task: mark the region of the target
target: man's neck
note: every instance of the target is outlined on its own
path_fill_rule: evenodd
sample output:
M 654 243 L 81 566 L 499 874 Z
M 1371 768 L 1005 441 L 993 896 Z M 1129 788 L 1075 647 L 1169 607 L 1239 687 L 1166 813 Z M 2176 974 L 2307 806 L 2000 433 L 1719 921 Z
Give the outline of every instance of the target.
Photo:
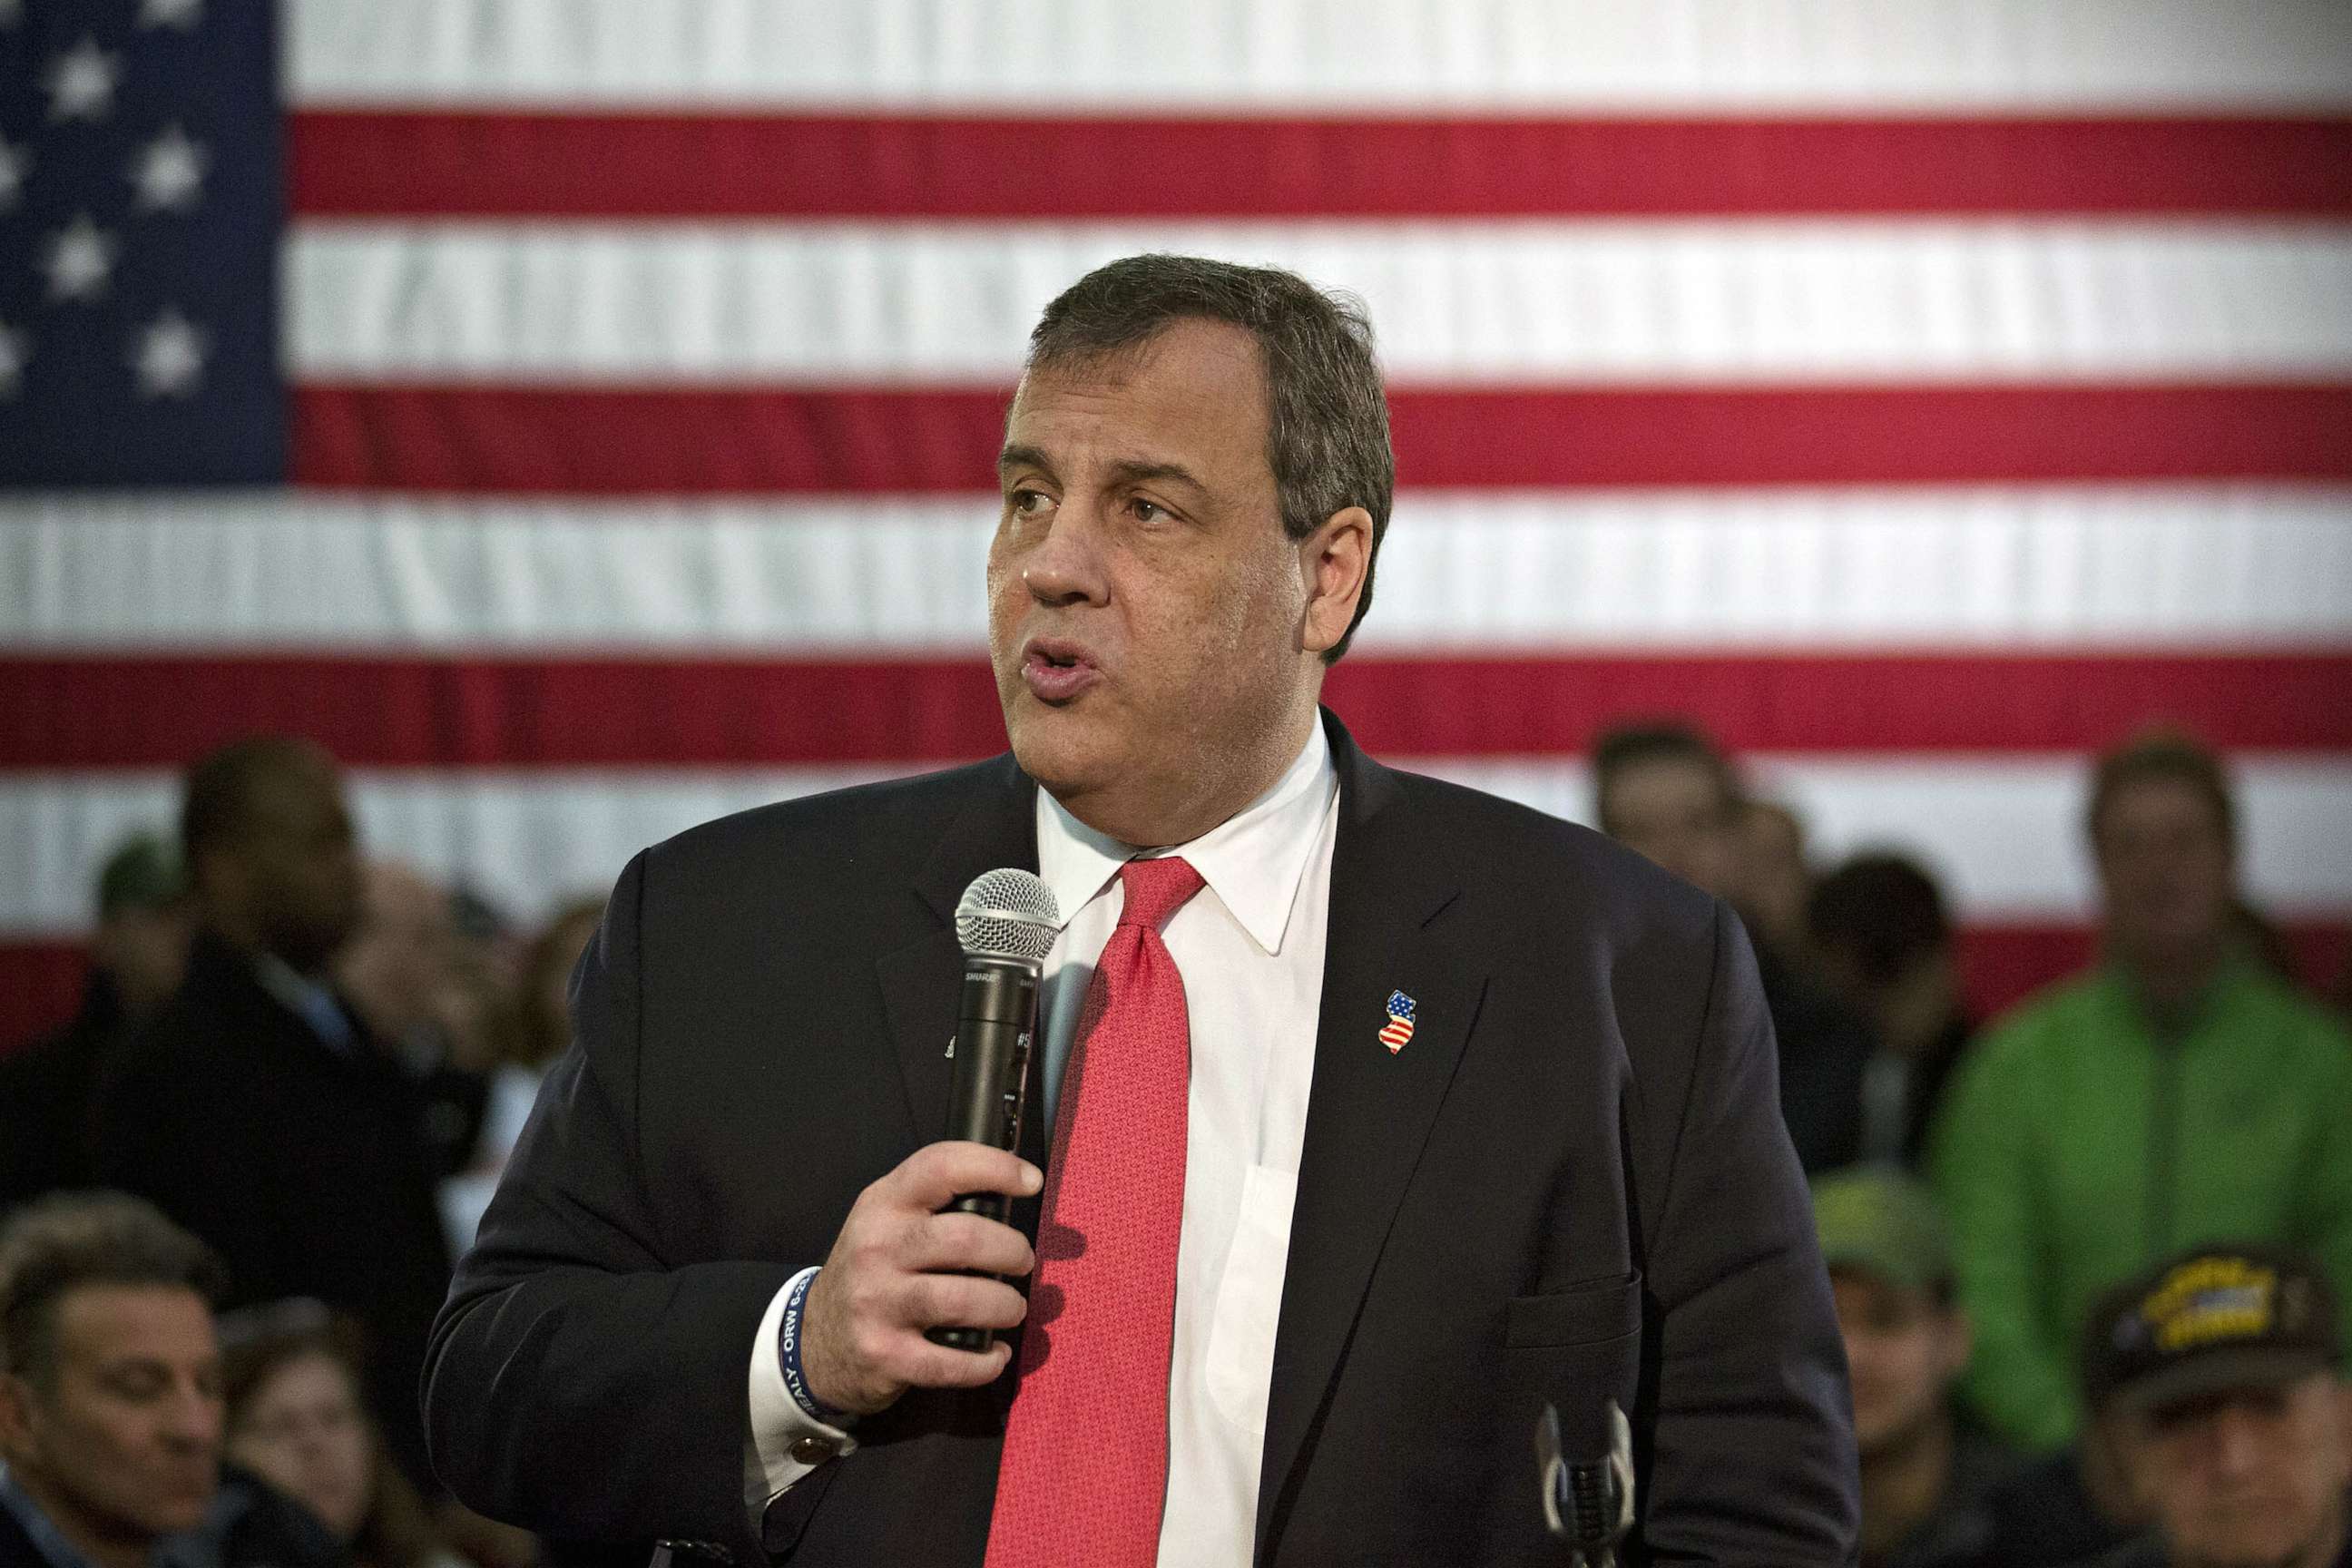
M 69 1496 L 36 1471 L 12 1465 L 8 1471 L 10 1480 L 31 1500 L 68 1545 L 94 1568 L 150 1568 L 156 1542 L 152 1537 L 109 1529 L 103 1521 L 76 1505 Z
M 1862 1548 L 1865 1561 L 1883 1558 L 1933 1513 L 1941 1503 L 1950 1482 L 1954 1451 L 1954 1430 L 1949 1417 L 1940 1413 L 1906 1436 L 1874 1449 L 1862 1459 L 1860 1473 L 1864 1526 Z
M 2219 943 L 2179 953 L 2135 955 L 2126 958 L 2124 968 L 2141 1004 L 2163 1026 L 2175 1028 L 2186 1023 L 2202 1001 L 2222 967 L 2225 951 Z
M 1115 840 L 1142 849 L 1157 849 L 1192 842 L 1237 815 L 1278 783 L 1307 745 L 1321 718 L 1311 691 L 1302 712 L 1262 742 L 1227 760 L 1225 767 L 1212 769 L 1204 763 L 1187 781 L 1182 796 L 1138 800 L 1129 796 L 1078 794 L 1055 796 L 1075 819 Z

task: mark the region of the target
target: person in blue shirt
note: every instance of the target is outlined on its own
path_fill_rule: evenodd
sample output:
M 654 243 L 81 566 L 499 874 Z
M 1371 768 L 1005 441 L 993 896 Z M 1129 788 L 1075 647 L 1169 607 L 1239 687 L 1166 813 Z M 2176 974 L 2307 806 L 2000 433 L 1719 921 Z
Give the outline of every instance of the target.
M 223 1469 L 224 1404 L 212 1303 L 226 1285 L 225 1270 L 210 1249 L 143 1201 L 115 1194 L 79 1193 L 50 1195 L 19 1209 L 0 1230 L 0 1568 L 337 1568 L 342 1555 L 319 1524 L 249 1477 Z

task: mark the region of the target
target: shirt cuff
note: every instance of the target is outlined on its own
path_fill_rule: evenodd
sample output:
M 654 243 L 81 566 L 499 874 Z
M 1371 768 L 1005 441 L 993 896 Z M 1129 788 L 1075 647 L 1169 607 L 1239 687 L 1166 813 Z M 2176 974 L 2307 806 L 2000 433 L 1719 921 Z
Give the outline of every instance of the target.
M 745 1446 L 744 1497 L 755 1533 L 761 1528 L 768 1504 L 823 1463 L 855 1450 L 856 1441 L 845 1429 L 814 1420 L 794 1401 L 785 1382 L 780 1358 L 780 1328 L 785 1305 L 804 1279 L 818 1271 L 814 1267 L 799 1271 L 772 1300 L 756 1331 L 749 1369 L 749 1427 Z

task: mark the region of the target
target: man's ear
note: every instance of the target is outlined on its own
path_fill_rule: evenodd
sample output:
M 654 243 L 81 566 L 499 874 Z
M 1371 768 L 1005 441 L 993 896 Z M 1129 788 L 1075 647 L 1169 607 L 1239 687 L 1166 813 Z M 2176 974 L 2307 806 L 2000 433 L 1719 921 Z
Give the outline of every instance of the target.
M 0 1373 L 0 1458 L 13 1465 L 20 1462 L 32 1452 L 35 1393 L 26 1379 L 13 1373 Z
M 1337 511 L 1298 545 L 1300 568 L 1307 596 L 1300 641 L 1304 651 L 1322 654 L 1339 643 L 1351 624 L 1372 563 L 1373 534 L 1370 515 L 1363 507 L 1349 507 Z

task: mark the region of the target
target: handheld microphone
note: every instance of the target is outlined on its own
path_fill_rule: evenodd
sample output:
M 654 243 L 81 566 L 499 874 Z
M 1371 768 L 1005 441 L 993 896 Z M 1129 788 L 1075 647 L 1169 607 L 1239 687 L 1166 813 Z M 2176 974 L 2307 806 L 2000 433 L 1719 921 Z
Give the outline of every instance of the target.
M 1060 919 L 1053 893 L 1039 878 L 1024 870 L 1003 868 L 984 873 L 967 888 L 955 911 L 956 932 L 965 954 L 958 1024 L 948 1051 L 952 1062 L 946 1137 L 1015 1151 L 1019 1147 L 1043 963 L 1058 933 Z M 961 1194 L 949 1204 L 951 1210 L 1008 1222 L 1012 1199 L 1001 1193 Z M 928 1338 L 947 1347 L 975 1352 L 987 1350 L 994 1335 L 989 1329 L 941 1326 L 928 1331 Z

